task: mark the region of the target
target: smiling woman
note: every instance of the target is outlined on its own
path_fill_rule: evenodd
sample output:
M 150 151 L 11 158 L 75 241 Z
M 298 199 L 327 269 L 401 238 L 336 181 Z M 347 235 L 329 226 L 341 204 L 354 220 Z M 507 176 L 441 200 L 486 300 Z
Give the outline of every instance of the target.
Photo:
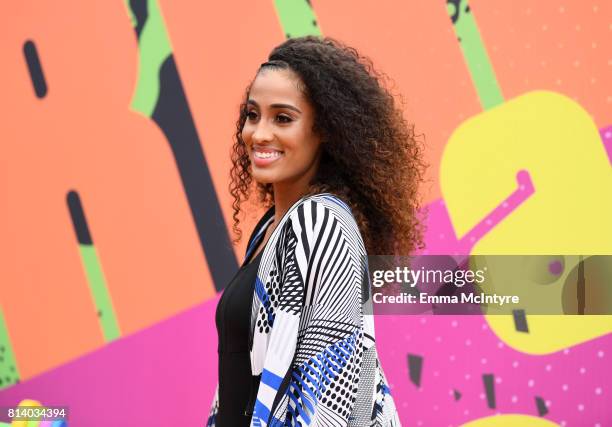
M 320 156 L 321 138 L 313 131 L 314 119 L 314 109 L 300 88 L 300 77 L 289 69 L 282 69 L 278 63 L 270 62 L 264 64 L 250 88 L 247 104 L 247 117 L 242 130 L 242 138 L 246 146 L 252 166 L 252 176 L 258 183 L 272 184 L 278 194 L 285 195 L 294 201 L 298 199 L 315 176 Z
M 239 219 L 241 202 L 247 200 L 255 182 L 261 204 L 269 208 L 251 234 L 243 264 L 221 297 L 216 314 L 219 343 L 219 383 L 208 426 L 400 426 L 396 410 L 377 354 L 372 317 L 362 307 L 370 300 L 367 254 L 408 254 L 421 243 L 416 192 L 423 173 L 420 148 L 396 104 L 367 59 L 338 42 L 327 38 L 305 37 L 289 40 L 274 49 L 249 86 L 241 108 L 233 148 L 230 192 L 234 198 L 234 231 L 240 240 Z

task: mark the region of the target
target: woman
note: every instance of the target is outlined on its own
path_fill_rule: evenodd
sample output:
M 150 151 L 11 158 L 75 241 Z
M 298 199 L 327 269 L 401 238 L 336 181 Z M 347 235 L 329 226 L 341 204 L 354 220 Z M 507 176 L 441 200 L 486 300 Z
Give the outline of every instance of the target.
M 249 86 L 241 108 L 233 150 L 230 191 L 234 198 L 234 230 L 240 239 L 239 214 L 255 180 L 260 202 L 269 208 L 252 233 L 242 267 L 226 289 L 218 305 L 216 318 L 219 335 L 219 385 L 208 425 L 227 426 L 305 425 L 322 426 L 399 426 L 399 420 L 376 353 L 372 316 L 365 316 L 362 305 L 369 297 L 367 254 L 408 254 L 421 243 L 416 188 L 422 177 L 421 153 L 412 129 L 406 123 L 391 94 L 381 85 L 381 76 L 372 70 L 371 62 L 352 49 L 328 38 L 305 37 L 288 40 L 274 49 Z

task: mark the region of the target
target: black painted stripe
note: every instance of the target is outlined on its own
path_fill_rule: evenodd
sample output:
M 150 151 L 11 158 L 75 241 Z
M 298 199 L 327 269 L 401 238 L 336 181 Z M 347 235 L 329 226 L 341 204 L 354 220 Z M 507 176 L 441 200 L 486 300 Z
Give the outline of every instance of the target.
M 164 133 L 173 153 L 200 240 L 216 289 L 221 291 L 228 284 L 239 267 L 233 250 L 225 221 L 202 147 L 176 66 L 173 56 L 171 54 L 164 62 L 160 71 L 160 92 L 156 106 L 151 117 Z
M 67 201 L 73 225 L 79 244 L 93 245 L 93 244 L 86 220 L 83 208 L 78 193 L 72 189 L 67 196 Z
M 24 43 L 23 50 L 24 54 L 34 89 L 35 93 L 38 98 L 42 98 L 46 96 L 48 89 L 35 43 L 29 40 Z
M 411 382 L 417 386 L 420 387 L 421 378 L 423 361 L 423 357 L 418 355 L 408 354 L 408 361 L 409 375 Z
M 130 8 L 137 22 L 136 23 L 135 31 L 139 39 L 143 28 L 148 18 L 148 7 L 147 0 L 130 0 L 129 2 Z
M 535 398 L 537 410 L 540 417 L 542 417 L 548 413 L 549 412 L 545 402 L 543 398 L 538 396 L 535 397 Z
M 494 374 L 484 374 L 482 375 L 487 401 L 487 406 L 491 409 L 495 409 L 496 407 L 495 389 L 494 378 Z
M 514 310 L 513 311 L 513 316 L 515 327 L 515 329 L 519 332 L 521 332 L 528 333 L 529 331 L 525 310 L 521 309 L 516 309 Z
M 577 287 L 577 300 L 578 312 L 577 314 L 581 315 L 585 315 L 585 302 L 586 298 L 585 291 L 585 278 L 584 261 L 582 255 L 579 258 L 578 272 Z

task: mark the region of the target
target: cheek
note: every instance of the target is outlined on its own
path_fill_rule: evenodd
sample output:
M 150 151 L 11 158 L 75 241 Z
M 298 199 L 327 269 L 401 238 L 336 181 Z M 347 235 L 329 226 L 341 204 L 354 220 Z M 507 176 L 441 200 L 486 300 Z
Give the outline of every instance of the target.
M 294 133 L 288 141 L 287 146 L 294 154 L 302 158 L 307 159 L 311 158 L 315 156 L 319 145 L 317 139 L 313 136 L 311 132 L 301 130 Z

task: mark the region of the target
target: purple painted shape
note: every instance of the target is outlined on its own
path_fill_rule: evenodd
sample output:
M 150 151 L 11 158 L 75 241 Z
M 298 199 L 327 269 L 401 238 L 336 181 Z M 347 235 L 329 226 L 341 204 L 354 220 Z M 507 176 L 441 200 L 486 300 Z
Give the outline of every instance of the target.
M 569 426 L 612 425 L 612 412 L 609 408 L 612 378 L 609 359 L 612 355 L 612 333 L 549 355 L 530 355 L 515 350 L 504 343 L 490 328 L 483 316 L 378 316 L 375 320 L 378 353 L 403 424 L 409 426 L 456 426 L 478 418 L 497 414 L 524 414 L 538 416 L 534 396 L 541 396 L 547 403 L 549 413 L 543 417 L 559 424 L 563 421 Z M 407 358 L 408 352 L 424 357 L 420 388 L 410 382 Z M 482 378 L 482 374 L 495 374 L 496 409 L 488 409 Z M 453 390 L 458 390 L 462 394 L 461 400 L 455 401 Z
M 457 237 L 443 199 L 436 201 L 427 206 L 426 232 L 424 237 L 426 249 L 418 253 L 425 255 L 468 255 L 477 241 L 498 224 L 535 192 L 529 173 L 522 169 L 516 174 L 517 184 L 517 189 L 513 192 L 469 231 L 466 235 L 460 238 Z
M 217 297 L 200 305 L 146 329 L 113 342 L 92 353 L 0 392 L 0 406 L 16 406 L 23 398 L 35 399 L 48 406 L 69 406 L 69 425 L 94 427 L 127 426 L 139 425 L 144 426 L 200 426 L 205 424 L 217 379 L 217 338 L 214 317 Z
M 518 352 L 504 345 L 495 335 L 480 316 L 380 316 L 375 320 L 379 353 L 404 425 L 427 426 L 454 425 L 497 412 L 536 414 L 533 396 L 542 396 L 550 405 L 546 418 L 578 425 L 585 421 L 607 425 L 611 420 L 608 404 L 612 374 L 608 360 L 612 355 L 612 334 L 548 356 L 532 356 Z M 140 425 L 145 426 L 202 426 L 207 415 L 217 377 L 216 332 L 214 321 L 215 299 L 140 332 L 116 341 L 91 354 L 0 392 L 0 406 L 13 406 L 28 397 L 49 406 L 69 406 L 69 425 L 95 427 Z M 485 373 L 492 373 L 502 381 L 496 384 L 498 410 L 487 409 L 481 377 Z M 409 380 L 406 353 L 416 353 L 424 357 L 421 387 L 417 389 Z M 459 401 L 454 401 L 453 388 L 463 393 Z
M 441 425 L 456 424 L 495 413 L 521 413 L 537 415 L 533 395 L 543 396 L 550 406 L 546 418 L 557 421 L 600 423 L 605 426 L 612 418 L 607 409 L 612 373 L 606 360 L 612 353 L 612 334 L 548 356 L 530 356 L 507 347 L 489 329 L 481 316 L 381 316 L 376 319 L 379 353 L 403 422 L 408 425 Z M 26 398 L 38 400 L 49 406 L 69 406 L 71 425 L 102 426 L 132 426 L 135 420 L 142 426 L 201 426 L 206 419 L 217 379 L 217 339 L 214 321 L 216 298 L 147 329 L 113 342 L 93 353 L 0 392 L 0 406 L 14 406 Z M 534 189 L 528 174 L 522 171 L 517 174 L 518 188 L 462 238 L 457 238 L 443 201 L 434 202 L 429 208 L 425 254 L 469 254 L 474 244 L 531 195 Z M 409 382 L 406 358 L 408 352 L 424 355 L 422 386 L 417 389 Z M 481 377 L 482 373 L 492 373 L 502 381 L 496 384 L 498 410 L 487 409 Z M 462 399 L 454 401 L 453 389 L 461 391 Z M 608 137 L 607 152 L 612 153 L 612 143 Z
M 612 166 L 612 125 L 609 126 L 601 129 L 600 128 L 600 133 L 604 147 L 607 153 L 609 160 Z
M 563 271 L 563 266 L 561 262 L 559 261 L 554 261 L 550 263 L 549 264 L 549 270 L 551 274 L 558 275 L 562 273 Z

